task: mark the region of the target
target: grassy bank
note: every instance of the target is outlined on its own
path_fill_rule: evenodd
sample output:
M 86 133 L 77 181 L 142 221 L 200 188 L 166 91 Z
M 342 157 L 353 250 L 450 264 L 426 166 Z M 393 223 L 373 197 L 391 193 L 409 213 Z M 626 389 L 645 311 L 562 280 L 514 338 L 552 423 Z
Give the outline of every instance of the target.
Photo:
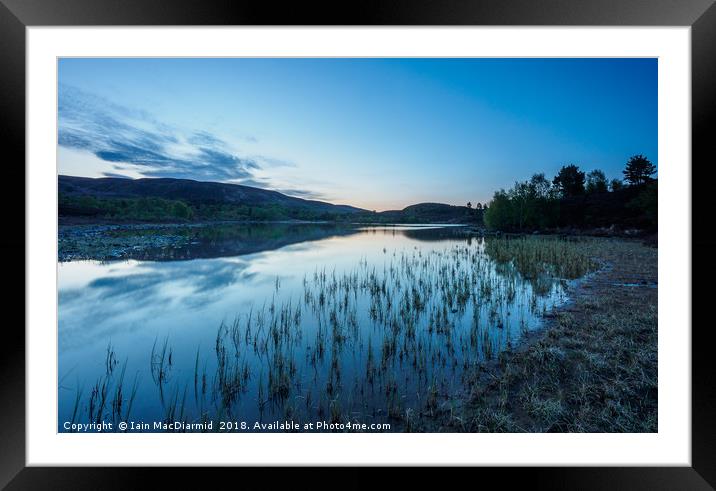
M 503 352 L 497 361 L 474 372 L 462 397 L 445 397 L 435 418 L 424 430 L 483 432 L 657 432 L 657 249 L 634 241 L 614 239 L 595 240 L 588 246 L 593 257 L 603 264 L 603 268 L 573 289 L 571 302 L 549 316 L 545 329 L 531 336 L 517 348 Z

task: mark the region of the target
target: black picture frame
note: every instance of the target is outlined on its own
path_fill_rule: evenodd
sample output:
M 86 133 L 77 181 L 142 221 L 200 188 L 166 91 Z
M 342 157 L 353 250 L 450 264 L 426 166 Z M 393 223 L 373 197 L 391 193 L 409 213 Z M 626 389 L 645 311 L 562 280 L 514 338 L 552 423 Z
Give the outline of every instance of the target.
M 25 254 L 25 219 L 15 212 L 25 199 L 25 166 L 25 28 L 30 26 L 195 25 L 457 25 L 691 26 L 692 112 L 692 263 L 698 261 L 699 268 L 692 272 L 692 326 L 669 326 L 684 329 L 692 328 L 692 467 L 572 468 L 479 469 L 486 476 L 503 475 L 528 479 L 531 486 L 559 489 L 713 489 L 716 485 L 716 398 L 710 340 L 711 323 L 697 320 L 705 310 L 710 289 L 705 281 L 714 274 L 712 255 L 716 250 L 716 240 L 711 237 L 711 200 L 706 186 L 713 187 L 716 139 L 709 131 L 716 121 L 716 7 L 713 0 L 447 0 L 393 0 L 322 4 L 295 3 L 281 6 L 272 2 L 212 0 L 0 0 L 0 131 L 4 152 L 3 182 L 8 184 L 1 193 L 10 227 L 0 240 L 0 249 L 8 259 L 21 253 L 26 261 L 9 260 L 4 268 L 8 278 L 19 278 L 5 294 L 6 306 L 18 311 L 25 298 L 25 265 L 33 259 Z M 18 320 L 4 323 L 4 342 L 0 343 L 0 402 L 2 409 L 0 424 L 0 485 L 22 490 L 36 486 L 73 489 L 134 486 L 150 483 L 145 478 L 162 470 L 113 468 L 26 468 L 25 462 L 25 344 L 24 309 Z M 354 486 L 371 478 L 350 470 L 344 482 Z M 186 471 L 174 468 L 172 476 L 188 484 Z M 705 288 L 696 288 L 701 279 Z

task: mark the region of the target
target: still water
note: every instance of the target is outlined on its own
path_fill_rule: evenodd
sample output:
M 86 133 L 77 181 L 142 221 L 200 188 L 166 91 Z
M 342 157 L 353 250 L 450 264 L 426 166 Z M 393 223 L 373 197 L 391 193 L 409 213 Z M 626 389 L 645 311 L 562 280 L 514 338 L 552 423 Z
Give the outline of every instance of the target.
M 133 259 L 118 261 L 72 261 L 59 263 L 58 389 L 59 402 L 58 431 L 65 431 L 65 422 L 125 421 L 246 422 L 250 431 L 255 423 L 289 419 L 298 423 L 317 421 L 390 422 L 393 430 L 404 429 L 439 410 L 450 397 L 465 391 L 465 375 L 476 366 L 495 357 L 529 331 L 540 327 L 540 314 L 566 301 L 564 280 L 548 277 L 525 279 L 511 263 L 493 261 L 486 247 L 491 238 L 473 237 L 462 228 L 431 226 L 345 227 L 312 225 L 210 226 L 179 247 L 136 252 Z

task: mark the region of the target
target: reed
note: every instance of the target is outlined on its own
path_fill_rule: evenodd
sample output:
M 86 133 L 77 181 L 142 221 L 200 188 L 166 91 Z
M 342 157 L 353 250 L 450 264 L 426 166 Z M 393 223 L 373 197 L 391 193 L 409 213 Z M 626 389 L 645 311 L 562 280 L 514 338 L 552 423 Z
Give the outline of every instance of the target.
M 380 263 L 372 264 L 365 258 L 346 270 L 319 268 L 301 278 L 298 295 L 276 275 L 271 294 L 260 306 L 251 305 L 228 323 L 222 322 L 217 329 L 213 350 L 204 355 L 200 346 L 190 356 L 188 375 L 173 381 L 172 372 L 177 362 L 168 338 L 154 340 L 149 358 L 151 376 L 158 391 L 163 420 L 206 421 L 251 405 L 258 414 L 276 417 L 299 414 L 310 420 L 328 414 L 331 422 L 373 417 L 413 430 L 422 415 L 435 415 L 439 405 L 439 387 L 451 388 L 465 378 L 465 374 L 512 345 L 514 339 L 539 325 L 539 316 L 566 299 L 564 279 L 575 278 L 597 268 L 597 264 L 579 242 L 525 237 L 502 239 L 479 239 L 430 251 L 419 248 L 383 251 Z M 128 399 L 123 389 L 126 362 L 117 377 L 117 357 L 111 344 L 107 348 L 104 376 L 95 383 L 88 400 L 88 419 L 95 420 L 103 417 L 111 393 L 112 418 L 127 418 L 137 391 L 137 378 Z M 78 390 L 73 419 L 80 418 L 82 391 Z M 193 398 L 186 393 L 193 387 Z

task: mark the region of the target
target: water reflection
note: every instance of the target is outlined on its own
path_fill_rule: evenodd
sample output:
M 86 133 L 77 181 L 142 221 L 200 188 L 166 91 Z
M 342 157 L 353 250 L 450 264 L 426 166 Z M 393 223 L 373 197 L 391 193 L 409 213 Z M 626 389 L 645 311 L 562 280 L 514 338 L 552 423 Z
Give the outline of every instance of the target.
M 75 420 L 127 418 L 127 387 L 116 404 L 117 386 L 134 379 L 130 417 L 151 421 L 178 418 L 188 421 L 204 421 L 221 415 L 253 421 L 287 418 L 394 422 L 396 429 L 411 424 L 411 419 L 435 410 L 438 398 L 460 389 L 465 370 L 493 357 L 539 323 L 539 313 L 565 300 L 560 281 L 544 278 L 524 279 L 512 263 L 494 261 L 485 251 L 485 243 L 458 228 L 398 227 L 274 226 L 222 227 L 192 230 L 192 242 L 171 253 L 182 260 L 169 260 L 166 252 L 154 251 L 154 260 L 66 262 L 59 265 L 59 414 L 60 426 L 74 415 Z

